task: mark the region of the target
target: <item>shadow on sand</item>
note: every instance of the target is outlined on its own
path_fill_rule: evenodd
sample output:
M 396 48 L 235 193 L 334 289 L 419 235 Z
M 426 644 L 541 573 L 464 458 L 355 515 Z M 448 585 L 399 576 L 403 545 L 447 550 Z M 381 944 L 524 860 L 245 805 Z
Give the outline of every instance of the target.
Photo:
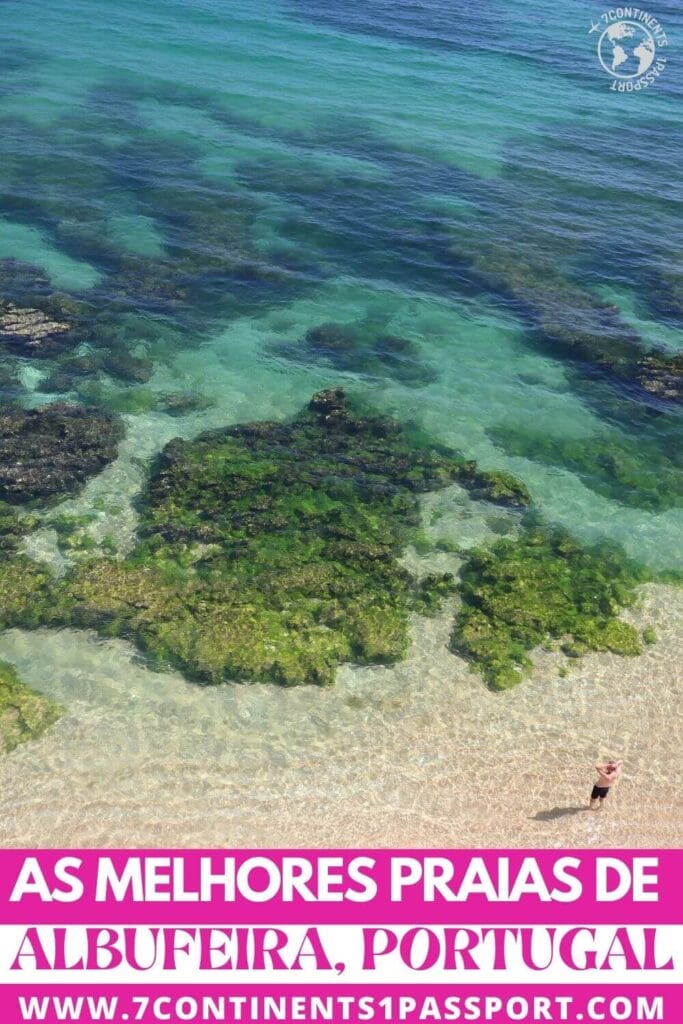
M 543 821 L 553 821 L 565 817 L 574 815 L 583 812 L 587 812 L 590 808 L 585 805 L 580 806 L 557 807 L 547 810 L 543 810 L 532 816 L 532 820 Z

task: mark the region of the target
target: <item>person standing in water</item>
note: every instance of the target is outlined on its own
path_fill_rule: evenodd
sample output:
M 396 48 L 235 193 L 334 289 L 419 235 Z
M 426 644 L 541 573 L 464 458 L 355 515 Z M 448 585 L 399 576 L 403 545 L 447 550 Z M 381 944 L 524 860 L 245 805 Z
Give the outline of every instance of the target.
M 605 800 L 609 794 L 612 785 L 616 784 L 621 776 L 623 769 L 623 760 L 611 760 L 605 764 L 596 766 L 599 778 L 593 788 L 591 793 L 590 804 L 590 809 L 602 809 Z

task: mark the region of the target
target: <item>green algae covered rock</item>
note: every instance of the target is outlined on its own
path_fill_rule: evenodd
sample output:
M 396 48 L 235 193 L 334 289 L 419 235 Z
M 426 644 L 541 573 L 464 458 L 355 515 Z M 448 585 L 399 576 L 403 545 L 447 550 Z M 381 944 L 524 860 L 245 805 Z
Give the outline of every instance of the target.
M 37 626 L 42 624 L 51 601 L 54 581 L 48 569 L 17 553 L 24 538 L 39 522 L 33 515 L 22 515 L 13 507 L 0 501 L 0 630 L 16 625 Z
M 51 622 L 51 609 L 54 598 L 54 580 L 48 569 L 23 556 L 14 555 L 7 558 L 0 558 L 0 629 L 15 627 L 36 628 Z
M 307 408 L 291 421 L 242 424 L 167 444 L 154 466 L 140 504 L 140 536 L 128 557 L 86 557 L 61 580 L 17 551 L 28 520 L 0 504 L 5 546 L 0 548 L 0 627 L 74 626 L 131 639 L 157 667 L 174 666 L 204 684 L 235 678 L 289 684 L 331 684 L 340 663 L 389 664 L 406 656 L 410 613 L 435 614 L 458 586 L 450 574 L 414 578 L 398 561 L 407 545 L 419 546 L 421 534 L 420 494 L 460 482 L 476 496 L 522 510 L 531 499 L 523 485 L 505 472 L 483 470 L 413 429 L 404 431 L 395 420 L 355 408 L 340 389 L 315 394 Z M 463 604 L 453 629 L 452 650 L 469 658 L 493 688 L 503 688 L 519 682 L 534 647 L 556 637 L 571 658 L 596 649 L 631 655 L 641 653 L 641 637 L 617 616 L 646 575 L 613 547 L 584 548 L 563 532 L 546 528 L 526 512 L 520 536 L 467 554 L 460 583 Z
M 353 410 L 340 389 L 316 394 L 305 411 L 292 421 L 244 424 L 205 434 L 192 441 L 174 440 L 162 452 L 142 500 L 141 542 L 126 560 L 101 559 L 83 564 L 55 588 L 53 602 L 44 613 L 52 621 L 92 627 L 105 634 L 132 638 L 157 665 L 174 664 L 191 677 L 211 684 L 233 677 L 284 683 L 332 683 L 339 662 L 390 663 L 406 655 L 410 611 L 434 612 L 454 584 L 449 576 L 433 576 L 418 582 L 398 564 L 398 557 L 420 528 L 419 494 L 448 484 L 458 477 L 462 461 L 454 454 L 412 443 L 394 420 Z
M 533 523 L 525 527 L 518 539 L 503 539 L 487 550 L 472 550 L 461 572 L 462 609 L 457 616 L 451 640 L 451 650 L 468 658 L 493 689 L 505 689 L 521 681 L 524 671 L 532 667 L 528 652 L 551 638 L 570 638 L 563 647 L 568 655 L 575 658 L 590 650 L 611 651 L 624 655 L 642 654 L 641 640 L 635 628 L 617 618 L 621 609 L 634 603 L 636 585 L 649 578 L 646 571 L 626 559 L 618 548 L 605 544 L 591 548 L 582 546 L 565 532 Z
M 21 743 L 37 737 L 56 721 L 60 713 L 60 708 L 55 703 L 36 693 L 22 683 L 13 667 L 0 660 L 0 752 L 9 752 Z
M 12 506 L 0 500 L 0 557 L 16 551 L 19 547 L 24 536 L 33 530 L 38 523 L 37 517 L 30 515 L 20 516 L 17 510 Z
M 462 465 L 459 471 L 458 479 L 461 484 L 468 489 L 472 497 L 479 500 L 487 500 L 495 504 L 514 509 L 526 509 L 531 503 L 531 496 L 526 486 L 509 472 L 500 470 L 494 470 L 484 471 L 480 470 L 475 462 L 467 462 Z

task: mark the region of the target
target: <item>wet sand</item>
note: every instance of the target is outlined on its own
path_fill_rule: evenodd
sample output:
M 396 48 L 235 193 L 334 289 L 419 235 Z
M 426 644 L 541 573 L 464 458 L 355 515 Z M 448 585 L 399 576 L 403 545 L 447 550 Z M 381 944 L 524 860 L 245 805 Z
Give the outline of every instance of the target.
M 677 846 L 683 833 L 680 744 L 683 733 L 683 591 L 658 585 L 642 588 L 640 606 L 626 615 L 639 626 L 653 625 L 660 639 L 635 660 L 594 653 L 574 664 L 565 679 L 558 676 L 559 655 L 540 652 L 532 677 L 510 692 L 494 694 L 445 648 L 452 614 L 416 622 L 410 659 L 395 668 L 342 668 L 336 687 L 286 690 L 264 685 L 231 685 L 205 689 L 185 682 L 179 675 L 149 672 L 124 641 L 102 641 L 85 632 L 10 632 L 0 637 L 0 655 L 16 663 L 28 681 L 63 702 L 67 713 L 46 736 L 0 759 L 0 845 L 7 846 L 531 846 Z M 625 776 L 603 812 L 585 809 L 596 760 L 614 754 L 626 759 Z

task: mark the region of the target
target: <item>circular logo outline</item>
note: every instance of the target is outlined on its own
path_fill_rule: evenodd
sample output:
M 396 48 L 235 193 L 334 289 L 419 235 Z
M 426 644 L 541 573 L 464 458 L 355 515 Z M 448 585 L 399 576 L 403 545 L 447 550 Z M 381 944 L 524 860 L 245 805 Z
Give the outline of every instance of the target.
M 649 71 L 656 57 L 656 51 L 657 47 L 655 38 L 649 28 L 642 24 L 626 19 L 622 19 L 621 21 L 615 22 L 605 28 L 599 37 L 596 49 L 599 60 L 602 67 L 607 73 L 615 78 L 622 80 L 633 80 L 641 78 Z M 648 67 L 645 71 L 627 74 L 616 71 L 610 68 L 604 61 L 601 50 L 603 41 L 608 32 L 617 25 L 628 25 L 640 29 L 650 40 L 652 44 L 652 58 Z

